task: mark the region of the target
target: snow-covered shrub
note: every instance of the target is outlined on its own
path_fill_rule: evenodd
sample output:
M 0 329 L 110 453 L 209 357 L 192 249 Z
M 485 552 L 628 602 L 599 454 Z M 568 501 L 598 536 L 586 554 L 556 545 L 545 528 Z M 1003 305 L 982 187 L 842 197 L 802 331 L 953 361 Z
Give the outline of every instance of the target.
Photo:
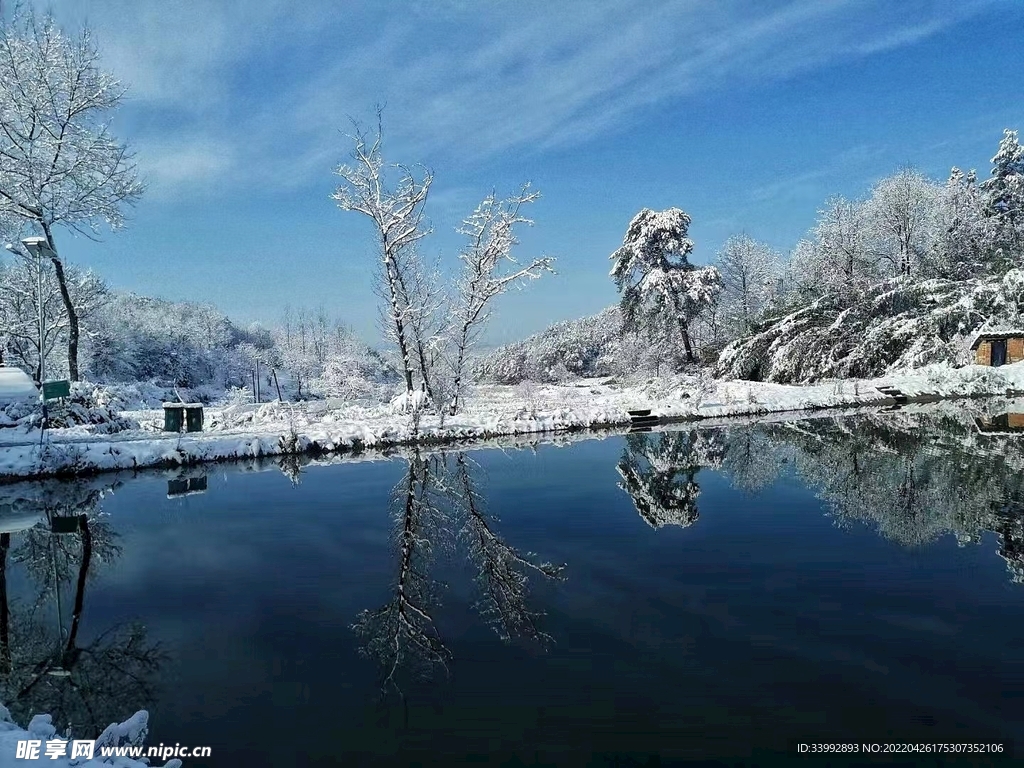
M 127 757 L 101 757 L 101 749 L 105 747 L 134 746 L 143 746 L 148 735 L 148 712 L 141 710 L 124 722 L 110 724 L 95 741 L 94 757 L 88 760 L 79 758 L 72 761 L 66 757 L 44 759 L 45 764 L 54 768 L 68 768 L 73 765 L 77 768 L 147 768 L 147 763 Z M 19 741 L 36 740 L 43 742 L 60 737 L 50 715 L 38 714 L 34 716 L 26 729 L 21 729 L 13 720 L 8 709 L 0 703 L 0 754 L 5 756 L 4 765 L 10 764 L 6 760 L 14 761 Z M 182 768 L 181 760 L 174 758 L 165 763 L 163 768 Z M 91 734 L 74 734 L 83 738 L 90 738 Z
M 249 403 L 253 402 L 253 396 L 251 390 L 244 387 L 231 387 L 226 390 L 225 403 L 228 407 L 245 405 Z
M 9 427 L 13 427 L 25 423 L 34 416 L 38 416 L 38 406 L 36 403 L 24 402 L 14 402 L 0 405 L 0 428 Z
M 94 395 L 95 391 L 89 384 L 77 382 L 72 385 L 70 395 L 61 406 L 51 407 L 47 426 L 54 428 L 62 428 L 78 426 L 87 426 L 91 434 L 111 434 L 128 430 L 140 429 L 138 422 L 122 415 L 108 404 L 101 404 Z
M 412 414 L 419 413 L 426 409 L 430 406 L 430 401 L 426 392 L 419 390 L 415 390 L 411 392 L 405 392 L 397 396 L 390 401 L 390 406 L 393 413 L 404 414 Z
M 371 400 L 379 402 L 385 401 L 399 379 L 397 373 L 378 353 L 365 347 L 348 349 L 326 358 L 321 375 L 311 383 L 311 388 L 314 393 L 324 397 L 335 397 L 347 400 Z

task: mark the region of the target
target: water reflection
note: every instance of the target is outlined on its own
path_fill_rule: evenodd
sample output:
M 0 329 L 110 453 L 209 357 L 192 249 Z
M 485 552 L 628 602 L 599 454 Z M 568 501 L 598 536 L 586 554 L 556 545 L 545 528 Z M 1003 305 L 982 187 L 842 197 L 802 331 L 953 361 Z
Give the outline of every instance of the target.
M 1019 433 L 1024 432 L 1024 413 L 1015 412 L 1011 413 L 1003 413 L 996 415 L 988 415 L 976 418 L 976 425 L 979 431 L 985 433 Z
M 699 472 L 708 469 L 723 473 L 735 487 L 752 491 L 759 490 L 792 471 L 827 502 L 838 524 L 868 523 L 883 536 L 906 546 L 923 545 L 951 533 L 961 545 L 978 542 L 986 531 L 998 534 L 1000 556 L 1006 560 L 1013 582 L 1024 583 L 1024 443 L 1017 432 L 1018 422 L 1024 426 L 1024 414 L 981 416 L 936 409 L 902 413 L 871 414 L 857 418 L 821 418 L 812 420 L 742 425 L 726 428 L 626 435 L 626 447 L 618 465 L 619 487 L 628 493 L 641 517 L 654 528 L 669 524 L 688 526 L 698 520 Z
M 50 712 L 58 732 L 92 735 L 133 711 L 151 705 L 163 653 L 147 639 L 144 627 L 136 625 L 113 625 L 81 644 L 80 637 L 89 581 L 98 569 L 111 563 L 121 554 L 118 537 L 99 511 L 100 499 L 114 487 L 44 481 L 0 488 L 0 698 L 19 722 L 27 722 L 33 713 Z M 8 590 L 8 568 L 17 564 L 29 578 L 28 600 L 13 600 Z M 66 591 L 73 590 L 69 622 L 63 602 Z
M 417 450 L 408 457 L 404 475 L 391 493 L 390 512 L 397 566 L 390 600 L 377 609 L 361 611 L 353 628 L 362 641 L 362 654 L 376 660 L 382 668 L 381 685 L 383 695 L 390 689 L 402 692 L 401 676 L 430 677 L 438 667 L 447 673 L 450 654 L 432 618 L 445 587 L 430 576 L 433 564 L 440 551 L 451 558 L 466 557 L 474 567 L 477 596 L 474 608 L 503 641 L 522 638 L 543 646 L 553 639 L 538 626 L 542 613 L 528 607 L 529 574 L 548 579 L 561 579 L 565 566 L 539 560 L 533 553 L 521 553 L 495 532 L 495 518 L 486 512 L 486 501 L 475 475 L 475 465 L 465 453 L 424 455 Z
M 694 523 L 699 515 L 696 501 L 701 492 L 695 477 L 701 468 L 719 466 L 723 447 L 716 441 L 707 439 L 712 433 L 690 431 L 667 433 L 630 433 L 625 438 L 625 450 L 616 468 L 622 480 L 617 486 L 629 494 L 640 516 L 652 527 L 657 528 L 670 524 L 685 527 Z
M 229 471 L 282 470 L 296 487 L 264 476 L 227 489 L 199 468 L 160 476 L 133 489 L 187 515 L 160 517 L 134 505 L 124 540 L 101 511 L 115 480 L 29 483 L 0 487 L 0 696 L 21 723 L 37 712 L 53 712 L 56 726 L 92 735 L 139 708 L 153 708 L 164 656 L 138 625 L 96 626 L 103 568 L 136 557 L 125 604 L 150 614 L 153 627 L 169 626 L 177 658 L 192 647 L 190 691 L 161 688 L 163 699 L 178 696 L 197 723 L 271 690 L 288 701 L 274 713 L 299 708 L 321 681 L 358 716 L 370 691 L 409 692 L 413 679 L 445 675 L 459 660 L 509 667 L 508 678 L 531 673 L 533 654 L 505 654 L 492 637 L 484 650 L 462 623 L 458 638 L 442 603 L 461 603 L 460 574 L 471 591 L 472 621 L 503 641 L 551 651 L 558 661 L 543 668 L 565 690 L 627 697 L 676 680 L 699 682 L 707 669 L 708 691 L 736 685 L 735 699 L 708 699 L 723 707 L 749 699 L 746 681 L 728 675 L 736 665 L 760 682 L 764 703 L 779 682 L 766 671 L 790 658 L 789 675 L 804 669 L 842 673 L 848 657 L 896 670 L 902 662 L 885 649 L 892 636 L 878 621 L 861 637 L 840 617 L 846 586 L 793 589 L 779 609 L 791 611 L 776 621 L 771 591 L 802 575 L 828 572 L 796 537 L 771 538 L 782 526 L 807 524 L 771 486 L 781 478 L 812 489 L 839 526 L 866 525 L 904 546 L 921 546 L 951 533 L 963 546 L 994 540 L 1014 582 L 1024 582 L 1024 441 L 1011 431 L 979 431 L 977 418 L 999 425 L 991 416 L 934 409 L 838 418 L 637 433 L 531 461 L 508 463 L 508 496 L 518 508 L 537 507 L 500 524 L 490 512 L 499 506 L 484 468 L 498 453 L 408 451 L 374 468 L 308 471 L 317 460 L 297 456 L 234 466 Z M 711 520 L 747 513 L 741 494 L 722 495 L 723 478 L 764 510 L 738 559 L 720 541 L 691 545 Z M 902 615 L 896 601 L 879 614 L 915 626 L 955 626 L 955 619 L 936 606 L 930 625 Z M 330 681 L 323 664 L 306 674 L 295 659 L 351 658 L 353 665 Z M 844 539 L 838 563 L 853 573 L 871 559 L 826 525 L 827 536 Z M 236 684 L 202 661 L 215 648 L 242 683 Z M 520 695 L 520 707 L 560 704 L 532 687 Z M 590 674 L 590 663 L 603 659 L 639 676 Z M 177 567 L 183 559 L 180 583 L 154 585 L 153 572 Z M 390 532 L 388 554 L 374 549 L 386 510 Z M 378 673 L 345 700 L 336 685 Z M 925 645 L 937 660 L 952 630 Z M 218 607 L 209 614 L 193 614 L 200 594 Z M 688 565 L 681 565 L 675 547 L 683 538 L 690 543 Z M 387 557 L 387 588 L 370 577 Z M 648 675 L 637 660 L 670 660 Z M 556 590 L 543 589 L 569 572 L 573 580 Z M 176 712 L 169 706 L 162 723 L 173 733 Z M 674 702 L 675 688 L 649 697 Z M 356 643 L 373 663 L 355 660 Z M 452 674 L 466 697 L 465 674 Z M 189 647 L 176 633 L 198 636 Z M 239 734 L 252 724 L 239 714 Z M 949 555 L 937 547 L 930 562 Z M 164 480 L 175 498 L 164 500 Z

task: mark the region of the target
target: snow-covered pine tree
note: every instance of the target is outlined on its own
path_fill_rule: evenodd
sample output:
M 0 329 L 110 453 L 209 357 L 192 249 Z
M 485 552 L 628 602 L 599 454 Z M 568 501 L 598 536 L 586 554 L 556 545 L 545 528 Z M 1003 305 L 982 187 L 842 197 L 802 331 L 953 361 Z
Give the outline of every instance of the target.
M 939 206 L 939 217 L 940 225 L 933 246 L 933 254 L 928 258 L 929 266 L 927 276 L 957 280 L 980 276 L 991 269 L 993 221 L 985 216 L 985 202 L 977 181 L 976 173 L 972 170 L 966 173 L 954 166 L 940 195 Z
M 1021 249 L 1024 248 L 1024 149 L 1019 142 L 1017 132 L 1007 129 L 992 162 L 991 176 L 981 183 L 987 213 L 995 223 L 995 247 L 999 252 L 1000 259 L 1008 266 L 1020 266 Z
M 658 212 L 645 208 L 640 211 L 629 224 L 622 246 L 609 257 L 614 263 L 610 274 L 618 288 L 625 330 L 632 333 L 642 329 L 651 340 L 677 338 L 682 342 L 687 362 L 696 362 L 688 325 L 718 298 L 722 286 L 721 277 L 715 267 L 698 267 L 690 263 L 689 257 L 693 250 L 693 243 L 687 235 L 691 217 L 677 207 Z

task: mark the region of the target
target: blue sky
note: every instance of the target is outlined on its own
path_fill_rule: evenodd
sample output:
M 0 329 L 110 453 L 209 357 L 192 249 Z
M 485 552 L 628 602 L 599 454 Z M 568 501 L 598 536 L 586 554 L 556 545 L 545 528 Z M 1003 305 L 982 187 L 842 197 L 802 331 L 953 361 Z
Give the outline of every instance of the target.
M 332 170 L 346 157 L 348 116 L 369 120 L 376 102 L 385 102 L 386 155 L 390 160 L 431 166 L 436 178 L 428 213 L 435 231 L 424 251 L 453 264 L 461 242 L 453 229 L 487 192 L 510 193 L 527 180 L 542 192 L 519 254 L 556 256 L 558 274 L 504 300 L 495 315 L 489 341 L 510 341 L 560 320 L 595 312 L 616 301 L 607 261 L 637 209 L 679 206 L 691 214 L 697 261 L 708 261 L 729 234 L 744 232 L 787 251 L 812 224 L 816 210 L 830 194 L 862 195 L 873 181 L 908 163 L 939 179 L 954 165 L 986 173 L 1004 127 L 1024 129 L 1020 76 L 1024 62 L 1024 3 L 1013 0 L 841 0 L 640 2 L 636 0 L 333 2 L 266 0 L 188 2 L 60 0 L 45 4 L 68 29 L 89 22 L 107 67 L 131 87 L 114 129 L 136 149 L 149 189 L 125 230 L 95 243 L 66 235 L 58 242 L 65 258 L 96 270 L 114 287 L 170 298 L 211 302 L 239 321 L 276 322 L 285 305 L 325 308 L 374 341 L 377 303 L 371 293 L 372 231 L 356 214 L 342 213 L 329 198 L 338 181 Z

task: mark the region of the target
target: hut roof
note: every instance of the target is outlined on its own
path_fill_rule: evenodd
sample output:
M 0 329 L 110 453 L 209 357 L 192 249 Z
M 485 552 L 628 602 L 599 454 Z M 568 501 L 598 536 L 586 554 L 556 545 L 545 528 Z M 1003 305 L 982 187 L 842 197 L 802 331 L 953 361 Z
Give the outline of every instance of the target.
M 1007 329 L 1003 330 L 979 331 L 974 337 L 971 343 L 971 350 L 976 349 L 982 342 L 987 341 L 1024 337 L 1024 329 Z
M 0 405 L 14 402 L 33 401 L 39 397 L 39 392 L 31 378 L 18 367 L 0 366 Z

